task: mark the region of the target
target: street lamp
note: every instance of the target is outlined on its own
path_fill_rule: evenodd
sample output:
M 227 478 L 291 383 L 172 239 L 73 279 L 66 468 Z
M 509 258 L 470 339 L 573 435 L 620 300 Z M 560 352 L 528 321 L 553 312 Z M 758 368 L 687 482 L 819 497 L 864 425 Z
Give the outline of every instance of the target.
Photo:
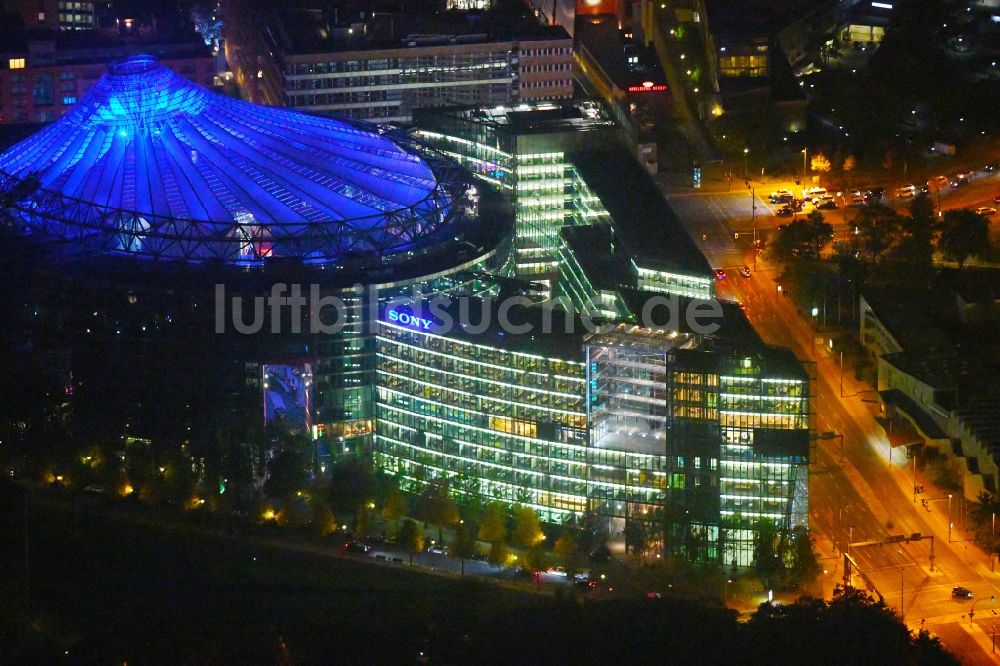
M 901 566 L 901 596 L 900 607 L 901 621 L 905 623 L 905 610 L 904 593 L 905 595 L 904 586 L 904 580 L 905 568 Z
M 951 543 L 951 533 L 953 524 L 952 521 L 952 512 L 951 508 L 952 504 L 952 496 L 950 493 L 948 496 L 948 542 Z
M 745 147 L 743 150 L 744 158 L 744 175 L 745 179 L 748 179 L 748 158 L 749 148 Z
M 803 174 L 802 181 L 803 185 L 805 184 L 807 171 L 806 165 L 807 161 L 807 148 L 803 148 L 801 152 L 802 152 L 803 156 Z
M 975 600 L 972 605 L 969 612 L 970 626 L 972 625 L 974 617 L 974 610 L 976 605 L 980 602 L 987 599 L 983 596 L 982 598 Z M 989 599 L 990 603 L 991 602 L 995 601 L 995 595 L 991 595 Z

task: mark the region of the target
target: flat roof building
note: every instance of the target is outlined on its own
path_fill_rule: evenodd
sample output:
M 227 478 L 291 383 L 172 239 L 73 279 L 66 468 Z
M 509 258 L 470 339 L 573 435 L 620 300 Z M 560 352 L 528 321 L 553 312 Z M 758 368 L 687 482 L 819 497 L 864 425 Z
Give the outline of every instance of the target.
M 227 1 L 226 54 L 243 93 L 250 101 L 379 122 L 410 123 L 414 109 L 455 104 L 492 105 L 573 97 L 573 41 L 562 28 L 544 25 L 522 4 L 505 3 L 485 12 L 420 13 L 388 7 L 383 11 L 351 11 L 348 2 L 327 1 L 260 6 L 236 0 Z
M 449 322 L 418 305 L 401 308 L 386 305 L 377 327 L 375 458 L 378 467 L 398 472 L 406 489 L 417 494 L 431 481 L 444 480 L 460 499 L 530 506 L 548 523 L 578 525 L 588 513 L 609 519 L 615 533 L 629 520 L 644 520 L 663 532 L 662 550 L 699 560 L 747 566 L 753 562 L 754 536 L 761 519 L 770 519 L 782 533 L 807 522 L 811 381 L 802 366 L 786 350 L 772 349 L 755 340 L 732 340 L 700 335 L 682 325 L 674 329 L 650 329 L 627 324 L 608 325 L 589 333 L 579 320 L 571 320 L 577 329 L 540 334 L 547 312 L 542 308 L 509 310 L 511 318 L 531 329 L 516 335 L 499 324 L 496 303 L 477 309 L 475 324 L 491 319 L 472 335 L 457 324 L 457 307 L 449 306 Z M 558 310 L 547 313 L 555 322 L 567 322 Z

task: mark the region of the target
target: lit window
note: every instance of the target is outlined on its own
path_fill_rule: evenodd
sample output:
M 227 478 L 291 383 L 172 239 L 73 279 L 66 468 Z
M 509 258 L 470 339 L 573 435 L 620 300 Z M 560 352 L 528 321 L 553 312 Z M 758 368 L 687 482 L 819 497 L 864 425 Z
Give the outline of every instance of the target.
M 25 68 L 25 58 L 9 58 L 9 69 L 21 69 Z
M 44 22 L 45 20 L 45 12 L 39 12 L 38 15 L 38 21 L 40 22 Z

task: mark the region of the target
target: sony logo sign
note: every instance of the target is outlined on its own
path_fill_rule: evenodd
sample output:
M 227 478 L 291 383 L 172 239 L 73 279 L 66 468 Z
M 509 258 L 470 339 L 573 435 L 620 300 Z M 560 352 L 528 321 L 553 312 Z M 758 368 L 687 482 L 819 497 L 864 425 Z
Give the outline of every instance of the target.
M 395 310 L 388 310 L 388 318 L 390 322 L 398 323 L 422 330 L 429 331 L 433 320 L 418 317 L 404 312 L 399 312 Z

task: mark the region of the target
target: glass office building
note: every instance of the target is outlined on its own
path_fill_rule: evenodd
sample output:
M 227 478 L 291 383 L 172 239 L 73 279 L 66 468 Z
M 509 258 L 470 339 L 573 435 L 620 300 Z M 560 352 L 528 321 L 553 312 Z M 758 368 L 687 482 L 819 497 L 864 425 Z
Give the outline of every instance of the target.
M 559 262 L 558 256 L 559 232 L 562 227 L 592 224 L 610 220 L 601 202 L 581 178 L 569 156 L 569 152 L 583 148 L 583 140 L 607 140 L 616 131 L 614 124 L 594 101 L 572 103 L 542 103 L 486 108 L 453 108 L 419 111 L 415 115 L 414 135 L 448 155 L 482 179 L 511 192 L 515 204 L 517 274 L 528 279 L 547 282 L 551 288 L 558 278 Z
M 544 343 L 493 329 L 474 335 L 434 324 L 424 329 L 383 312 L 376 335 L 376 415 L 374 456 L 378 467 L 399 475 L 408 490 L 417 493 L 431 480 L 445 478 L 460 499 L 532 506 L 547 523 L 575 522 L 587 514 L 608 518 L 612 533 L 621 533 L 627 520 L 646 520 L 662 538 L 659 548 L 695 559 L 744 566 L 752 563 L 754 535 L 761 519 L 771 520 L 781 533 L 807 521 L 807 506 L 811 384 L 801 365 L 786 351 L 758 344 L 719 345 L 719 341 L 687 332 L 646 329 L 625 324 L 587 335 L 552 334 Z
M 533 507 L 545 522 L 563 523 L 573 514 L 582 515 L 587 509 L 587 423 L 584 399 L 585 371 L 578 348 L 569 343 L 559 354 L 528 353 L 499 342 L 503 336 L 497 333 L 472 336 L 430 332 L 384 318 L 379 320 L 376 343 L 376 409 L 375 460 L 377 467 L 399 474 L 409 491 L 418 492 L 431 479 L 445 477 L 457 495 Z

